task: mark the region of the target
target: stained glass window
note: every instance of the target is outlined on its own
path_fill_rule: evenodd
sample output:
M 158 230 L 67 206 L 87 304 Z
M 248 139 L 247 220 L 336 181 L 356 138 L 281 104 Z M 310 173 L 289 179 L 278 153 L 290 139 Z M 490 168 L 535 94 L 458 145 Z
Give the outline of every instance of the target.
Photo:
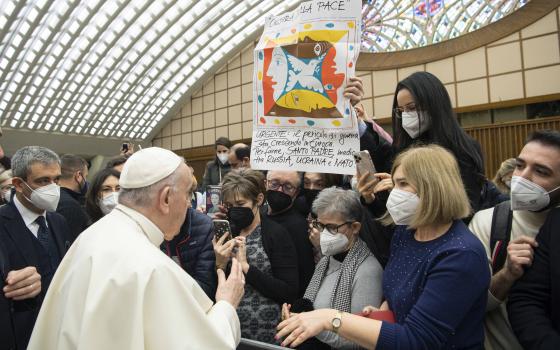
M 422 0 L 418 1 L 402 0 L 370 0 L 363 6 L 362 13 L 363 22 L 362 41 L 362 52 L 386 52 L 410 49 L 437 43 L 474 31 L 506 16 L 526 4 L 529 0 Z

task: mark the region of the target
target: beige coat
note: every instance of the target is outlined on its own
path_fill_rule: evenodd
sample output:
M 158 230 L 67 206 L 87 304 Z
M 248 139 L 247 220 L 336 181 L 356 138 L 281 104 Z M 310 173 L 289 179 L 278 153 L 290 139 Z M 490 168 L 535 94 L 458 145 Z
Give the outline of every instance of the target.
M 87 349 L 121 350 L 130 349 L 235 349 L 240 340 L 240 325 L 235 309 L 228 303 L 223 301 L 213 304 L 196 282 L 174 262 L 159 250 L 164 235 L 149 219 L 132 209 L 119 205 L 116 209 L 81 234 L 62 261 L 54 277 L 44 301 L 31 338 L 28 349 L 46 350 Z

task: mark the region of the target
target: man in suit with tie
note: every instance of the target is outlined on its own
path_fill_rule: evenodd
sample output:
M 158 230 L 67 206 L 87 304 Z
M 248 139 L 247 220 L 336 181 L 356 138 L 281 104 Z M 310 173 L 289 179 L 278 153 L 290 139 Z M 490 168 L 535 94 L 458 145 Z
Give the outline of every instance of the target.
M 61 173 L 60 160 L 57 154 L 46 148 L 35 146 L 27 146 L 18 150 L 12 158 L 13 184 L 15 188 L 9 204 L 0 207 L 0 239 L 4 247 L 3 286 L 0 298 L 5 303 L 10 304 L 10 318 L 0 318 L 0 327 L 3 333 L 11 328 L 18 349 L 26 349 L 40 307 L 53 275 L 68 247 L 71 235 L 65 219 L 55 212 L 60 198 L 60 189 L 57 183 Z

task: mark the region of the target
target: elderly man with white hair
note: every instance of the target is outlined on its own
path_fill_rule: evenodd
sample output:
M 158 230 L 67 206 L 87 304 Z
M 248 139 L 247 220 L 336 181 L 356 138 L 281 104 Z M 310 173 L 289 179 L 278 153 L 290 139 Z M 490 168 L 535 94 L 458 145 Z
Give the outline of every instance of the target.
M 168 150 L 152 147 L 134 153 L 125 164 L 119 183 L 121 190 L 117 207 L 81 234 L 62 261 L 49 289 L 31 338 L 29 349 L 234 349 L 240 341 L 239 320 L 235 310 L 244 292 L 244 277 L 239 263 L 234 260 L 227 281 L 222 270 L 218 270 L 219 281 L 214 305 L 194 279 L 158 249 L 163 240 L 170 240 L 178 233 L 190 203 L 192 184 L 190 170 L 181 157 Z

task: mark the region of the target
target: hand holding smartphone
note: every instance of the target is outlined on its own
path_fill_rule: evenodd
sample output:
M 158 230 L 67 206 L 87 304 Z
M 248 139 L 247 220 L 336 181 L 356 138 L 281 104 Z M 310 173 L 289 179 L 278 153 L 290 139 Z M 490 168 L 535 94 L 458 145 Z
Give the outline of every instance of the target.
M 360 176 L 367 175 L 367 183 L 375 179 L 374 173 L 377 173 L 371 157 L 368 150 L 362 150 L 354 153 L 354 158 L 356 165 L 357 170 Z
M 228 221 L 226 220 L 214 220 L 213 223 L 214 232 L 216 239 L 217 242 L 222 236 L 227 234 L 230 237 L 227 237 L 225 241 L 229 241 L 232 237 L 231 233 L 231 229 Z

